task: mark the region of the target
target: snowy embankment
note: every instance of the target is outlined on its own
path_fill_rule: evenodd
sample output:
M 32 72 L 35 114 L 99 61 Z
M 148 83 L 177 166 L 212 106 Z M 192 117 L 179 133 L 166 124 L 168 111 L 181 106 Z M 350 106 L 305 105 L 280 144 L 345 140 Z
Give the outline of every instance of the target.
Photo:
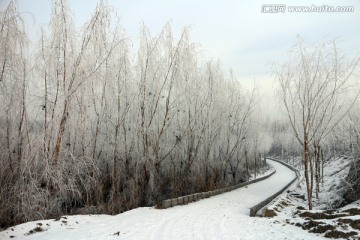
M 347 157 L 341 156 L 325 162 L 324 171 L 323 170 L 324 178 L 320 185 L 319 199 L 313 198 L 313 210 L 307 210 L 306 190 L 305 181 L 301 181 L 299 187 L 290 189 L 292 190 L 283 194 L 268 206 L 269 211 L 267 216 L 273 216 L 273 221 L 278 224 L 294 225 L 304 230 L 311 232 L 314 236 L 323 236 L 329 238 L 354 239 L 360 239 L 360 200 L 354 202 L 340 208 L 338 206 L 344 203 L 343 195 L 347 187 L 346 178 L 348 175 L 352 160 Z
M 161 210 L 153 208 L 138 208 L 115 216 L 103 215 L 88 215 L 66 216 L 56 220 L 47 220 L 30 222 L 10 228 L 0 233 L 0 239 L 8 239 L 12 237 L 16 239 L 130 239 L 213 239 L 324 239 L 315 236 L 294 226 L 274 224 L 272 220 L 265 218 L 249 218 L 249 208 L 259 202 L 278 191 L 295 177 L 295 172 L 280 164 L 269 160 L 268 161 L 276 170 L 276 174 L 265 180 L 236 190 L 186 205 Z

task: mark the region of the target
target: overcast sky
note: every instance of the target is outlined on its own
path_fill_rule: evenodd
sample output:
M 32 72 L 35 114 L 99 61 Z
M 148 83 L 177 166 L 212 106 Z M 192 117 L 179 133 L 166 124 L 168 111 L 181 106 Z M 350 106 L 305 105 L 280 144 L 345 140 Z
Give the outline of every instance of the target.
M 221 59 L 225 70 L 232 68 L 239 79 L 246 84 L 252 83 L 254 79 L 266 87 L 271 86 L 270 75 L 271 66 L 270 62 L 283 61 L 285 51 L 296 42 L 296 36 L 300 35 L 310 42 L 315 42 L 339 38 L 339 47 L 350 56 L 354 56 L 360 54 L 360 0 L 346 1 L 332 0 L 292 1 L 258 0 L 254 1 L 236 0 L 129 0 L 109 0 L 108 4 L 114 6 L 121 19 L 121 23 L 130 37 L 137 38 L 142 22 L 148 27 L 153 35 L 159 34 L 163 26 L 171 20 L 173 31 L 178 34 L 184 26 L 191 26 L 191 37 L 194 42 L 200 43 L 209 57 Z M 50 18 L 51 6 L 51 0 L 18 0 L 20 11 L 32 13 L 35 19 L 35 25 L 30 14 L 25 14 L 29 29 L 32 35 L 39 26 L 46 26 Z M 69 0 L 70 6 L 75 17 L 76 24 L 80 26 L 89 18 L 98 1 L 94 0 Z M 287 7 L 292 6 L 354 6 L 354 12 L 339 12 L 335 13 L 325 12 L 308 13 L 302 12 L 289 12 Z M 262 13 L 262 7 L 266 4 L 286 4 L 286 9 L 284 13 Z M 0 9 L 3 10 L 10 0 L 0 0 Z

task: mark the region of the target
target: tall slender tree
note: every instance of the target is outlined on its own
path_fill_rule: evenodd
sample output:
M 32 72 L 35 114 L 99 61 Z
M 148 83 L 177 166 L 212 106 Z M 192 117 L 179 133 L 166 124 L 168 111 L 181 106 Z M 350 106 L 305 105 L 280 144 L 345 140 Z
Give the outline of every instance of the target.
M 303 149 L 303 159 L 309 210 L 313 207 L 312 201 L 314 168 L 314 161 L 318 161 L 319 158 L 313 158 L 313 151 L 318 151 L 323 141 L 347 114 L 356 101 L 360 93 L 357 84 L 359 80 L 355 74 L 359 65 L 359 57 L 348 61 L 344 57 L 340 55 L 335 41 L 327 42 L 316 45 L 311 45 L 307 44 L 300 38 L 295 46 L 291 49 L 289 59 L 282 65 L 276 68 L 275 72 L 275 76 L 279 86 L 279 94 L 286 110 L 289 122 L 296 138 Z

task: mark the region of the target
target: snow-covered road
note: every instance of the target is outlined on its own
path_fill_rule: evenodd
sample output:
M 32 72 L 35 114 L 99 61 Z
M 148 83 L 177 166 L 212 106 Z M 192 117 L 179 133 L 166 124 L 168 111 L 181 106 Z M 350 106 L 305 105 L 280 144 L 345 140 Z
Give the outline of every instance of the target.
M 276 169 L 276 173 L 266 180 L 226 193 L 186 205 L 160 210 L 152 208 L 138 208 L 115 216 L 101 215 L 89 215 L 68 216 L 57 221 L 51 220 L 38 221 L 26 223 L 0 233 L 0 239 L 9 239 L 10 234 L 18 239 L 139 239 L 150 239 L 159 240 L 164 239 L 168 240 L 173 239 L 202 239 L 206 240 L 215 239 L 323 239 L 293 226 L 286 224 L 275 224 L 273 219 L 249 217 L 249 208 L 259 202 L 278 191 L 295 177 L 295 173 L 286 167 L 276 162 L 267 160 Z M 24 235 L 40 224 L 45 231 Z

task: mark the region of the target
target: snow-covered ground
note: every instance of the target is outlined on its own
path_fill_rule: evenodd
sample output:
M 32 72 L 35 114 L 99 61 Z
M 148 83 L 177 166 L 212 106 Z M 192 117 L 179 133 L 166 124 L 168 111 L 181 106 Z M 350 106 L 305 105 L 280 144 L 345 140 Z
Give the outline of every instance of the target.
M 341 208 L 337 208 L 342 202 L 343 187 L 345 186 L 344 181 L 350 169 L 351 160 L 345 157 L 339 157 L 326 162 L 324 169 L 324 180 L 320 185 L 320 192 L 318 200 L 314 198 L 313 202 L 314 210 L 310 211 L 306 210 L 307 206 L 305 182 L 301 181 L 299 187 L 292 187 L 269 205 L 269 209 L 274 210 L 277 216 L 272 218 L 274 223 L 296 225 L 300 228 L 304 228 L 304 231 L 311 231 L 314 237 L 319 236 L 333 235 L 334 238 L 338 238 L 343 233 L 354 233 L 354 236 L 342 237 L 345 239 L 360 239 L 360 201 L 355 202 Z
M 40 240 L 59 239 L 168 239 L 245 239 L 324 239 L 299 228 L 288 224 L 279 224 L 268 218 L 256 218 L 249 217 L 249 208 L 276 192 L 294 178 L 294 172 L 279 163 L 268 160 L 276 170 L 276 174 L 265 180 L 236 190 L 186 205 L 161 210 L 153 208 L 138 208 L 115 216 L 103 215 L 87 215 L 65 216 L 59 219 L 46 220 L 30 222 L 15 226 L 0 232 L 0 239 L 35 239 Z

